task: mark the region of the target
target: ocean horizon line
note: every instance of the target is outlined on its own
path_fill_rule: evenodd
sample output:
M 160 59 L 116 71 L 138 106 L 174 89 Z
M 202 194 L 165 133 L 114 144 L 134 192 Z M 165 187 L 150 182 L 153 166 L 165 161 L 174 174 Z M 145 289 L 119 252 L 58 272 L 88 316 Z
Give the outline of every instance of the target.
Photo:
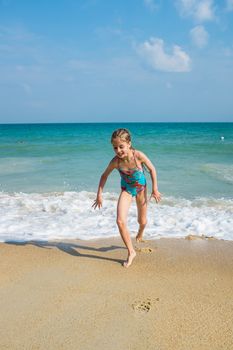
M 25 122 L 17 123 L 19 122 L 5 123 L 0 123 L 0 125 L 57 125 L 70 124 L 74 125 L 75 124 L 81 124 L 85 125 L 86 124 L 90 125 L 97 124 L 233 124 L 233 121 L 190 121 L 192 122 L 186 121 L 121 121 L 123 122 L 118 121 L 114 121 L 108 122 L 109 121 L 103 122 L 105 121 L 85 122 L 80 121 L 78 122 Z

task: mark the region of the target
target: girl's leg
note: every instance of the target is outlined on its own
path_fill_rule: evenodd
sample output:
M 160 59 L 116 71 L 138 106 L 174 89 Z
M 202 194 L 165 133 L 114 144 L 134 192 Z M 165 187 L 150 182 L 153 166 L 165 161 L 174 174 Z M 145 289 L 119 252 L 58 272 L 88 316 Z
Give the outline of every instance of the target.
M 142 242 L 143 241 L 142 238 L 145 227 L 147 223 L 147 189 L 145 188 L 146 189 L 138 193 L 136 197 L 136 201 L 138 213 L 138 218 L 139 228 L 138 233 L 136 237 L 136 241 L 138 242 Z
M 126 191 L 122 191 L 119 198 L 118 202 L 117 211 L 117 224 L 122 238 L 128 250 L 128 257 L 125 263 L 124 264 L 125 267 L 129 267 L 131 264 L 133 260 L 136 255 L 131 239 L 130 234 L 127 227 L 127 217 L 130 205 L 132 201 L 132 196 L 128 193 Z

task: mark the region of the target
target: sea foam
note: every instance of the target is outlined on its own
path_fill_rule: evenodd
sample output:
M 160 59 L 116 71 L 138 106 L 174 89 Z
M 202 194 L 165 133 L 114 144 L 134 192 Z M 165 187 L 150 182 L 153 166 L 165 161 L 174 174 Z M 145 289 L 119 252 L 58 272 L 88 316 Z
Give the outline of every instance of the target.
M 96 196 L 95 192 L 80 191 L 82 192 L 73 192 L 33 193 L 29 194 L 23 193 L 12 193 L 0 192 L 0 242 L 11 241 L 46 240 L 63 239 L 89 239 L 119 236 L 116 220 L 116 210 L 118 197 L 117 193 L 103 193 L 103 208 L 95 210 L 91 207 Z M 154 239 L 162 237 L 184 237 L 188 235 L 203 235 L 228 240 L 233 240 L 233 200 L 226 199 L 198 198 L 190 200 L 184 198 L 166 197 L 158 204 L 152 199 L 148 204 L 148 224 L 145 231 L 145 238 Z M 136 204 L 134 200 L 128 215 L 128 225 L 133 237 L 136 233 L 138 228 Z

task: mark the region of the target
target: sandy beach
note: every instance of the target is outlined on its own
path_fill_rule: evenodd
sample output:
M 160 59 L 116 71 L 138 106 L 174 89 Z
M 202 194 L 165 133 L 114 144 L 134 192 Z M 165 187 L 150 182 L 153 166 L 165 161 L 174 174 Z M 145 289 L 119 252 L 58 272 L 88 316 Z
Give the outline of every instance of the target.
M 91 241 L 75 241 L 8 243 L 1 244 L 0 287 L 0 349 L 83 349 L 133 350 L 150 349 L 157 350 L 196 349 L 227 350 L 233 349 L 233 241 L 204 239 L 164 239 L 149 241 L 135 245 L 138 255 L 129 269 L 121 267 L 127 253 L 120 239 L 111 239 Z

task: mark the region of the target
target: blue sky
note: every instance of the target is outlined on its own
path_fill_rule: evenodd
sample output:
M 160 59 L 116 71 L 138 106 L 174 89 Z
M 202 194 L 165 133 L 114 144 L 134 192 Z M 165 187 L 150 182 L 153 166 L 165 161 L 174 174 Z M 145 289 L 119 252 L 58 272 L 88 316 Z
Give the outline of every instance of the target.
M 233 121 L 233 0 L 176 0 L 172 1 L 152 0 L 120 0 L 116 1 L 98 0 L 42 0 L 38 1 L 22 0 L 0 0 L 0 123 L 34 122 L 157 121 Z

